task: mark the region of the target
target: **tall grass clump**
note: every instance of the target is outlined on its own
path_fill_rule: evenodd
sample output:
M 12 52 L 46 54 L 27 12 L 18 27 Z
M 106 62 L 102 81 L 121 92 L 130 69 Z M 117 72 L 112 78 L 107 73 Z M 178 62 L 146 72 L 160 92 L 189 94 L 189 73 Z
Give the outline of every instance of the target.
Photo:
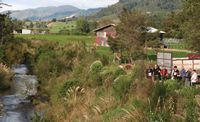
M 3 48 L 4 52 L 3 59 L 10 67 L 13 64 L 17 64 L 24 63 L 25 58 L 25 54 L 28 53 L 29 43 L 29 42 L 23 39 L 19 38 L 16 38 L 6 44 Z
M 167 93 L 166 86 L 161 82 L 157 82 L 154 87 L 153 90 L 151 97 L 149 101 L 149 105 L 148 105 L 149 107 L 147 111 L 148 119 L 150 122 L 159 121 L 170 121 L 170 114 L 167 109 L 165 105 L 167 97 Z
M 100 74 L 101 71 L 103 67 L 103 65 L 101 61 L 97 60 L 98 61 L 93 62 L 90 67 L 90 72 L 89 70 L 90 74 L 90 77 L 93 83 L 93 85 L 102 85 L 102 80 Z
M 60 94 L 62 96 L 64 96 L 69 89 L 73 87 L 74 87 L 79 84 L 80 80 L 76 78 L 71 79 L 67 80 L 66 80 L 64 84 L 60 89 L 59 95 Z
M 124 101 L 124 100 L 126 101 L 128 93 L 129 93 L 130 85 L 131 87 L 132 80 L 130 75 L 121 75 L 115 79 L 113 85 L 112 84 L 113 90 L 113 95 L 119 100 Z
M 10 80 L 12 76 L 12 74 L 10 68 L 5 65 L 6 64 L 0 63 L 0 91 L 4 91 L 9 89 L 11 85 L 11 81 Z
M 181 95 L 183 95 L 185 99 L 185 112 L 186 116 L 185 117 L 185 121 L 190 122 L 197 122 L 198 120 L 198 108 L 195 98 L 195 96 L 197 92 L 197 90 L 191 87 L 189 88 L 185 88 L 180 91 Z

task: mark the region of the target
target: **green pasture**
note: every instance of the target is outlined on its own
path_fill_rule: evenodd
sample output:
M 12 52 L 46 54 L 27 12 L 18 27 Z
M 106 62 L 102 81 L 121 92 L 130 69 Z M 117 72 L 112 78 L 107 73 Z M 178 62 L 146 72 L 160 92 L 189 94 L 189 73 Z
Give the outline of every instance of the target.
M 171 51 L 173 58 L 177 58 L 188 57 L 186 56 L 190 53 L 186 52 L 172 51 Z M 154 50 L 148 50 L 147 53 L 147 59 L 150 60 L 156 60 L 157 56 L 156 58 L 157 52 Z M 157 51 L 160 52 L 170 52 L 168 51 Z
M 58 42 L 63 44 L 68 43 L 81 42 L 85 42 L 87 44 L 91 44 L 95 42 L 95 36 L 85 36 L 69 35 L 57 35 L 51 34 L 45 35 L 39 34 L 41 35 L 16 35 L 17 37 L 21 37 L 25 39 L 34 40 L 38 40 L 49 41 L 53 41 Z
M 73 43 L 80 42 L 84 42 L 88 45 L 93 45 L 91 44 L 95 43 L 95 36 L 88 36 L 72 35 L 62 35 L 51 34 L 47 35 L 16 35 L 17 37 L 21 37 L 26 39 L 35 40 L 52 41 L 58 42 L 62 44 Z M 98 47 L 97 50 L 98 53 L 101 54 L 107 54 L 105 55 L 110 54 L 108 55 L 112 54 L 112 53 L 109 47 Z M 150 48 L 147 52 L 147 59 L 150 60 L 156 60 L 156 51 L 154 50 L 150 50 Z M 188 52 L 184 52 L 174 51 L 172 53 L 174 58 L 176 58 L 187 57 Z M 176 44 L 177 48 L 174 49 L 180 48 L 178 48 L 178 43 L 177 46 Z M 183 49 L 185 48 L 181 48 L 179 49 Z
M 169 43 L 168 45 L 169 47 L 167 48 L 174 49 L 187 49 L 185 44 L 183 43 Z
M 66 30 L 70 31 L 75 29 L 76 27 L 76 22 L 75 21 L 71 21 L 69 22 L 57 22 L 51 23 L 49 27 L 47 28 L 49 28 L 49 32 L 52 33 L 59 33 L 61 29 L 62 30 Z

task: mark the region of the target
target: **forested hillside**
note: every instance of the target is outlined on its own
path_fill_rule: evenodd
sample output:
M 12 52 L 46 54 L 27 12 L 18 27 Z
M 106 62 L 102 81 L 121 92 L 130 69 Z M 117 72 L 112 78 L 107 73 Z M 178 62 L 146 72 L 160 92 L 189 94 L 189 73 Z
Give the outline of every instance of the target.
M 106 16 L 117 15 L 125 8 L 129 10 L 139 10 L 149 12 L 158 13 L 162 12 L 165 13 L 173 11 L 180 9 L 182 5 L 180 4 L 182 3 L 181 0 L 120 0 L 119 2 L 113 5 L 103 9 L 94 16 L 92 17 L 100 18 Z
M 71 15 L 82 16 L 88 16 L 98 12 L 102 9 L 100 8 L 90 9 L 86 10 L 84 9 L 80 9 L 76 7 L 68 5 L 65 5 L 61 6 L 56 7 L 56 6 L 43 7 L 32 9 L 19 10 L 15 11 L 11 11 L 10 10 L 11 14 L 10 16 L 15 19 L 22 20 L 40 20 L 50 20 L 54 18 L 60 19 Z M 7 11 L 2 12 L 5 13 L 7 13 Z

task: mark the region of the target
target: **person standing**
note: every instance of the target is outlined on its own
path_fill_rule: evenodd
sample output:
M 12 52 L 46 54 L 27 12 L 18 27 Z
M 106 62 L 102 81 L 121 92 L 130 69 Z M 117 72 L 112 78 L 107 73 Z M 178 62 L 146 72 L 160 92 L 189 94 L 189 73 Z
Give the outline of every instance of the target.
M 172 80 L 177 79 L 178 79 L 179 73 L 179 69 L 178 71 L 177 66 L 174 66 L 174 69 L 172 71 L 172 76 L 171 74 Z
M 186 71 L 184 67 L 183 66 L 181 71 L 180 72 L 181 79 L 182 81 L 183 86 L 186 78 Z
M 168 77 L 168 71 L 165 67 L 164 69 L 161 69 L 160 75 L 161 73 L 161 78 L 162 80 L 166 80 Z
M 153 75 L 153 69 L 154 68 L 150 67 L 146 70 L 146 75 L 148 79 L 152 79 Z
M 191 68 L 187 70 L 185 80 L 185 87 L 191 86 L 191 73 L 192 69 Z
M 157 65 L 156 64 L 153 70 L 154 78 L 154 80 L 161 80 L 161 73 L 160 75 L 161 70 L 159 66 Z
M 193 70 L 192 73 L 191 79 L 191 83 L 192 85 L 196 83 L 198 80 L 198 76 L 196 70 Z

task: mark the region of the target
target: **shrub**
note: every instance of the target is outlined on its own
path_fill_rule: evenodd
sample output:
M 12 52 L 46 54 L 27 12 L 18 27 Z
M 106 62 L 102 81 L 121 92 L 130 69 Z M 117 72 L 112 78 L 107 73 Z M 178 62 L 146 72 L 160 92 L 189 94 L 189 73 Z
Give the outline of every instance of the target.
M 179 89 L 180 85 L 178 82 L 179 81 L 173 80 L 167 80 L 163 82 L 165 83 L 164 84 L 166 88 L 168 94 L 176 92 L 174 91 L 178 89 Z
M 103 65 L 101 61 L 95 61 L 95 63 L 94 61 L 90 67 L 90 77 L 91 79 L 94 83 L 94 85 L 102 85 L 102 80 L 100 74 L 101 71 L 103 67 Z
M 66 81 L 65 82 L 63 86 L 61 88 L 59 92 L 60 95 L 63 96 L 64 96 L 69 89 L 70 88 L 77 85 L 78 84 L 80 80 L 75 78 L 74 79 L 70 79 Z
M 153 92 L 151 98 L 151 106 L 152 108 L 156 108 L 156 106 L 159 106 L 162 110 L 162 106 L 163 108 L 165 97 L 166 99 L 167 92 L 166 88 L 164 84 L 160 82 L 157 82 L 154 87 Z
M 25 59 L 25 55 L 28 51 L 28 42 L 25 41 L 25 40 L 18 38 L 15 39 L 11 42 L 9 42 L 3 47 L 4 51 L 4 58 L 5 62 L 6 62 L 10 65 L 14 64 L 18 64 L 23 63 Z
M 90 67 L 90 71 L 95 73 L 100 72 L 103 67 L 103 65 L 101 61 L 95 61 L 95 63 L 94 61 Z
M 158 112 L 152 111 L 148 113 L 148 122 L 170 122 L 170 117 L 169 113 L 168 113 L 164 111 Z
M 4 56 L 4 52 L 1 46 L 0 49 L 0 59 L 1 61 Z
M 9 68 L 5 65 L 1 63 L 0 64 L 0 91 L 4 91 L 10 88 L 11 84 L 10 81 L 12 74 Z
M 113 93 L 115 97 L 119 99 L 123 99 L 127 94 L 130 88 L 132 82 L 131 77 L 130 75 L 122 75 L 120 76 L 114 80 L 113 87 Z
M 145 78 L 145 71 L 144 73 L 145 69 L 145 66 L 143 61 L 138 61 L 140 62 L 136 62 L 132 71 L 132 77 L 133 79 L 137 79 L 141 81 Z
M 180 91 L 180 94 L 184 96 L 185 98 L 186 115 L 186 120 L 184 121 L 191 122 L 197 122 L 198 120 L 198 113 L 197 115 L 198 111 L 198 107 L 197 104 L 195 100 L 195 95 L 197 91 L 195 91 L 197 90 L 191 87 L 187 88 L 185 88 Z
M 118 76 L 122 75 L 125 75 L 126 73 L 123 69 L 119 68 L 118 67 L 115 71 L 113 76 L 115 80 Z
M 100 57 L 100 61 L 103 63 L 101 64 L 108 65 L 110 61 L 110 56 L 105 54 L 101 54 Z
M 117 78 L 117 77 L 121 75 L 125 75 L 126 73 L 124 70 L 118 67 L 116 66 L 118 65 L 109 65 L 111 66 L 107 66 L 103 68 L 100 74 L 103 80 L 104 80 L 109 77 L 113 80 Z
M 113 122 L 118 120 L 118 121 L 123 117 L 124 113 L 124 112 L 121 107 L 116 107 L 118 108 L 112 109 L 108 111 L 103 114 L 103 120 L 106 122 Z

